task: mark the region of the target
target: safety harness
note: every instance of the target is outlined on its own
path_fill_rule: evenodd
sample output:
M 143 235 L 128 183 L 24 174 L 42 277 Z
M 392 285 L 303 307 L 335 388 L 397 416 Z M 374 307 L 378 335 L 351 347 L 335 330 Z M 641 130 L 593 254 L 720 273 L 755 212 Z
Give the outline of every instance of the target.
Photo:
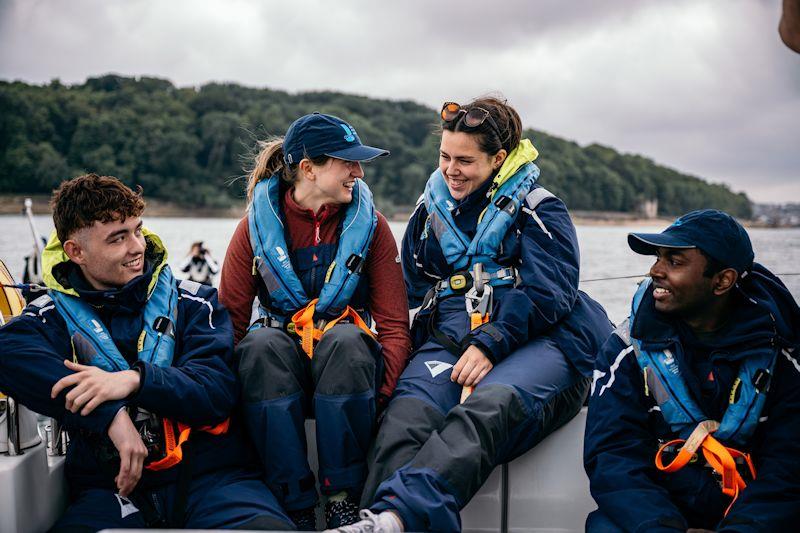
M 739 468 L 753 480 L 757 475 L 750 455 L 721 443 L 730 443 L 740 446 L 745 445 L 755 430 L 765 404 L 778 351 L 766 350 L 743 359 L 730 395 L 729 405 L 720 422 L 709 419 L 693 399 L 682 375 L 682 370 L 669 349 L 655 350 L 645 350 L 641 341 L 631 336 L 627 330 L 630 343 L 633 347 L 639 365 L 644 375 L 645 393 L 652 396 L 658 404 L 662 415 L 671 429 L 681 437 L 661 445 L 655 457 L 656 468 L 665 472 L 676 472 L 697 458 L 696 453 L 701 450 L 708 464 L 721 478 L 721 486 L 723 493 L 732 498 L 727 513 L 740 493 L 746 486 L 746 480 Z M 631 314 L 627 323 L 632 325 L 644 295 L 651 289 L 652 280 L 648 278 L 642 282 L 633 299 Z M 665 455 L 678 451 L 674 458 L 665 464 Z
M 515 267 L 503 267 L 497 263 L 503 239 L 515 221 L 526 198 L 538 190 L 547 192 L 547 194 L 536 193 L 536 205 L 544 198 L 554 196 L 542 188 L 531 191 L 539 175 L 539 168 L 531 162 L 538 156 L 538 152 L 528 139 L 523 139 L 518 147 L 511 152 L 495 177 L 487 193 L 489 203 L 479 216 L 475 234 L 471 239 L 456 224 L 452 212 L 456 205 L 440 170 L 436 170 L 428 180 L 423 197 L 428 216 L 424 235 L 431 230 L 439 244 L 446 261 L 456 271 L 451 276 L 436 283 L 426 296 L 423 308 L 434 308 L 429 323 L 429 332 L 449 351 L 458 357 L 462 355 L 469 337 L 457 343 L 433 326 L 436 303 L 441 299 L 456 295 L 463 295 L 472 331 L 489 322 L 492 309 L 494 288 L 516 286 L 518 276 Z M 472 387 L 464 387 L 461 396 L 462 403 L 471 393 Z
M 91 305 L 81 300 L 75 289 L 65 289 L 53 276 L 49 268 L 45 273 L 45 281 L 50 289 L 47 294 L 65 321 L 71 340 L 74 360 L 84 364 L 94 366 L 109 372 L 116 372 L 130 369 L 130 365 L 120 352 L 96 311 Z M 161 367 L 172 366 L 175 346 L 175 328 L 179 295 L 178 284 L 166 262 L 165 250 L 162 261 L 156 269 L 148 290 L 148 296 L 143 315 L 143 328 L 137 343 L 138 360 Z M 156 471 L 168 469 L 180 463 L 184 456 L 182 447 L 189 438 L 192 428 L 186 424 L 162 418 L 163 434 L 165 442 L 164 457 L 144 466 L 149 470 Z M 51 265 L 65 252 L 54 232 L 43 255 L 46 264 Z M 214 435 L 224 434 L 228 429 L 229 419 L 217 425 L 196 428 Z M 149 231 L 143 230 L 147 243 L 163 251 L 160 239 Z M 45 296 L 36 301 L 42 306 L 46 305 Z M 183 279 L 181 286 L 197 283 Z
M 374 336 L 365 320 L 349 304 L 357 287 L 366 262 L 366 256 L 378 223 L 371 192 L 362 179 L 356 179 L 352 199 L 345 212 L 335 257 L 327 271 L 324 285 L 318 297 L 313 299 L 307 296 L 289 258 L 284 225 L 280 204 L 280 177 L 274 175 L 257 183 L 248 212 L 248 222 L 253 255 L 253 274 L 261 277 L 269 293 L 269 304 L 259 302 L 259 318 L 249 329 L 267 326 L 281 328 L 300 337 L 302 348 L 309 358 L 313 357 L 314 346 L 324 333 L 338 323 L 351 322 L 370 335 Z M 329 319 L 315 317 L 335 317 Z

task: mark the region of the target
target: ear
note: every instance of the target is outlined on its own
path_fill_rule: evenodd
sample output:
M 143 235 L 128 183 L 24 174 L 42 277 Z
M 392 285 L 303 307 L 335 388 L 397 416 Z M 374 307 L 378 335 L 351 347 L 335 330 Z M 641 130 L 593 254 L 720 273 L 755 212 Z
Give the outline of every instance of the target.
M 314 166 L 310 160 L 306 158 L 303 158 L 298 165 L 299 169 L 305 177 L 312 181 L 315 181 L 316 177 L 313 172 Z
M 720 296 L 730 291 L 735 285 L 738 279 L 738 274 L 736 270 L 731 268 L 727 268 L 715 274 L 712 280 L 712 287 L 715 295 Z
M 78 240 L 70 239 L 63 243 L 63 247 L 65 252 L 71 261 L 79 265 L 84 264 L 85 260 L 85 252 Z
M 498 170 L 502 165 L 507 157 L 508 153 L 505 149 L 502 149 L 496 153 L 492 158 L 492 166 L 493 170 Z

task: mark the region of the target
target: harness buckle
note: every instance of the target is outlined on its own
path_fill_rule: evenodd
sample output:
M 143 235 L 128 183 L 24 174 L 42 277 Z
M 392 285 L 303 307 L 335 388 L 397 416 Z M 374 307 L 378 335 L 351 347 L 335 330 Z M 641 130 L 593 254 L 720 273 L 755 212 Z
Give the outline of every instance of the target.
M 493 287 L 488 284 L 484 286 L 482 294 L 479 293 L 474 285 L 465 295 L 466 310 L 469 315 L 478 314 L 482 317 L 485 317 L 491 310 L 493 302 Z
M 766 392 L 769 388 L 769 386 L 771 379 L 770 372 L 766 369 L 760 368 L 755 371 L 752 381 L 754 388 L 760 393 Z
M 364 263 L 363 258 L 355 254 L 351 254 L 349 258 L 346 260 L 345 265 L 348 270 L 353 273 L 359 273 Z
M 174 327 L 172 321 L 169 317 L 163 316 L 159 316 L 155 318 L 152 326 L 155 331 L 161 334 L 166 334 L 172 336 Z
M 479 314 L 481 318 L 485 317 L 490 313 L 493 302 L 493 288 L 490 284 L 486 283 L 483 274 L 483 267 L 482 263 L 476 263 L 473 267 L 473 274 L 472 272 L 473 282 L 472 286 L 465 294 L 465 302 L 468 315 Z

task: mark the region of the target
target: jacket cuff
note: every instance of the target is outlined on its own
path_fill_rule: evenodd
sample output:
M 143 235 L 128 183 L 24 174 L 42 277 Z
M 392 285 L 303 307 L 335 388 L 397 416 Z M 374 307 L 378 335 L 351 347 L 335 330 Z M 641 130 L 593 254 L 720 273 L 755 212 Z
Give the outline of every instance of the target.
M 476 346 L 481 349 L 488 358 L 495 364 L 496 364 L 507 356 L 505 338 L 498 328 L 497 328 L 489 322 L 480 326 L 471 332 L 467 337 L 467 344 Z
M 491 361 L 492 365 L 496 365 L 497 361 L 495 357 L 493 352 L 480 340 L 475 338 L 471 338 L 469 342 L 469 346 L 474 346 L 481 350 L 481 352 Z
M 142 393 L 145 387 L 146 379 L 148 374 L 147 369 L 147 363 L 140 360 L 137 360 L 131 367 L 131 369 L 139 372 L 140 376 L 140 384 L 138 390 L 131 394 L 128 399 L 132 403 L 138 403 L 138 400 Z
M 125 408 L 126 403 L 119 400 L 105 402 L 88 415 L 84 416 L 77 413 L 66 412 L 63 422 L 67 428 L 75 428 L 84 430 L 98 434 L 106 435 L 109 427 L 120 409 Z

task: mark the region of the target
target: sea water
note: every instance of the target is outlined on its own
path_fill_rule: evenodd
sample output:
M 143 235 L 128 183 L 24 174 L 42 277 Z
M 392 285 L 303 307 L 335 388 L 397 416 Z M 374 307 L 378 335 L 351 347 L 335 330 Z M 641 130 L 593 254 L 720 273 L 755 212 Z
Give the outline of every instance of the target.
M 615 323 L 625 318 L 631 297 L 640 278 L 615 280 L 589 281 L 593 279 L 645 275 L 653 261 L 652 257 L 635 254 L 628 247 L 626 237 L 629 232 L 658 232 L 664 228 L 657 226 L 597 226 L 583 225 L 577 227 L 581 256 L 580 288 L 602 304 Z M 240 219 L 215 218 L 144 217 L 144 223 L 149 229 L 159 234 L 169 251 L 169 261 L 175 270 L 188 253 L 192 242 L 202 240 L 204 245 L 219 262 L 223 262 L 228 243 Z M 778 275 L 800 273 L 800 228 L 778 229 L 753 228 L 748 230 L 755 250 L 756 260 Z M 22 216 L 1 215 L 0 221 L 0 256 L 16 279 L 21 281 L 25 257 L 33 249 L 33 239 L 28 220 Z M 50 216 L 35 216 L 34 223 L 40 234 L 47 235 L 54 229 Z M 796 299 L 800 300 L 800 275 L 781 277 Z M 390 226 L 399 246 L 405 228 L 405 222 L 390 222 Z

